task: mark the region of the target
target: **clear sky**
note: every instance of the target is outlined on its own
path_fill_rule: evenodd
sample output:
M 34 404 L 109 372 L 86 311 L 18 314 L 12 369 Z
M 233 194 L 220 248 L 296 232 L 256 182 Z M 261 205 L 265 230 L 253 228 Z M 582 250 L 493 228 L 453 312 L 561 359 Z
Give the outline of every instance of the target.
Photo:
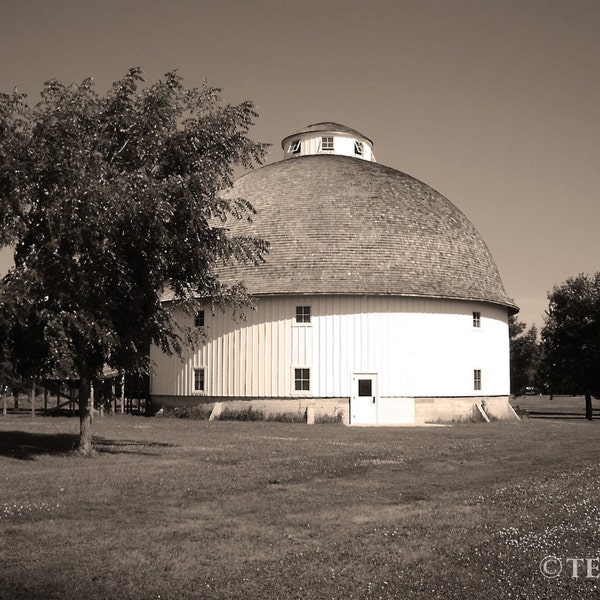
M 176 68 L 189 88 L 207 82 L 222 89 L 225 101 L 253 100 L 260 115 L 252 134 L 256 140 L 273 143 L 268 162 L 282 159 L 281 138 L 313 122 L 333 120 L 358 130 L 374 141 L 377 161 L 424 180 L 458 206 L 479 230 L 495 258 L 507 291 L 521 308 L 520 320 L 542 326 L 548 291 L 571 275 L 600 271 L 600 0 L 587 0 L 153 0 L 0 0 L 0 92 L 18 89 L 35 101 L 44 81 L 55 78 L 69 84 L 93 76 L 98 92 L 104 92 L 132 66 L 140 66 L 149 82 Z M 7 251 L 0 254 L 0 269 L 7 269 Z

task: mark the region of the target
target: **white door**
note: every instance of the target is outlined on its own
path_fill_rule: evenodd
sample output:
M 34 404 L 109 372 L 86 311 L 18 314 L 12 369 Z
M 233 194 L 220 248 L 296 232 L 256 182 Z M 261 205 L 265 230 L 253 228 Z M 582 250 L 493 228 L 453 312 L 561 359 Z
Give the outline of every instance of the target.
M 376 374 L 368 374 L 354 373 L 352 379 L 352 391 L 350 411 L 350 424 L 377 424 L 378 420 L 377 389 L 377 378 Z

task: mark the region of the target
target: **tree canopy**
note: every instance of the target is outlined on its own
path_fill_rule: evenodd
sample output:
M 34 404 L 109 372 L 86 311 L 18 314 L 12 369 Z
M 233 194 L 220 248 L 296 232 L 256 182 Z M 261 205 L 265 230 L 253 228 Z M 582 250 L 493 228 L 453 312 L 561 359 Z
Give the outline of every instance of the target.
M 15 265 L 0 283 L 0 334 L 18 372 L 25 377 L 74 377 L 80 379 L 80 411 L 90 410 L 86 403 L 91 378 L 100 374 L 104 365 L 120 371 L 139 372 L 148 371 L 148 348 L 152 342 L 168 353 L 178 353 L 193 333 L 176 326 L 170 304 L 161 301 L 167 289 L 184 309 L 193 313 L 201 302 L 242 306 L 248 298 L 242 285 L 225 286 L 219 279 L 219 267 L 231 261 L 261 261 L 267 249 L 265 241 L 230 234 L 227 220 L 251 218 L 254 209 L 244 199 L 223 200 L 221 192 L 231 186 L 235 166 L 250 168 L 263 161 L 265 146 L 249 139 L 248 133 L 256 116 L 252 103 L 224 104 L 216 87 L 186 89 L 175 71 L 153 84 L 145 87 L 140 69 L 134 67 L 104 95 L 96 94 L 91 78 L 70 87 L 53 80 L 44 85 L 39 103 L 30 107 L 24 94 L 0 94 L 0 246 L 13 245 Z M 87 451 L 91 438 L 88 431 L 84 442 L 82 415 L 82 443 Z
M 565 283 L 554 287 L 548 296 L 549 304 L 546 320 L 542 333 L 543 355 L 543 368 L 550 391 L 554 393 L 584 394 L 586 398 L 586 416 L 591 420 L 591 396 L 600 397 L 600 272 L 592 276 L 582 274 L 568 279 Z

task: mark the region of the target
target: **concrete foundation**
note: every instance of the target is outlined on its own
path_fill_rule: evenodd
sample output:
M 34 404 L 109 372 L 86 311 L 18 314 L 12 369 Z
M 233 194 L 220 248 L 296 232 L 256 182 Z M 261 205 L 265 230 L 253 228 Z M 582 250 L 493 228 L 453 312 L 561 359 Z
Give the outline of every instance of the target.
M 510 405 L 508 396 L 494 397 L 430 398 L 379 398 L 378 421 L 371 425 L 417 425 L 465 422 L 490 419 L 491 420 L 519 419 Z M 150 402 L 150 414 L 156 413 L 160 408 L 189 407 L 201 405 L 209 405 L 214 408 L 212 418 L 225 408 L 232 410 L 247 410 L 250 404 L 254 410 L 261 410 L 267 415 L 296 413 L 308 417 L 312 423 L 323 417 L 334 419 L 339 414 L 344 424 L 349 424 L 350 398 L 244 398 L 230 399 L 214 397 L 182 396 L 152 396 Z M 402 411 L 396 408 L 402 404 Z

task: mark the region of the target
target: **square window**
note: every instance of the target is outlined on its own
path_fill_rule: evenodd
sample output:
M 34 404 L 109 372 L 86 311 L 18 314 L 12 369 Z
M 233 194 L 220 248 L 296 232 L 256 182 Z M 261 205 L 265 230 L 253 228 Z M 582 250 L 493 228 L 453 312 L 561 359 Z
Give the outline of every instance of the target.
M 474 390 L 477 391 L 481 391 L 482 387 L 482 371 L 479 369 L 475 369 L 474 372 Z
M 300 152 L 301 150 L 301 141 L 299 140 L 295 140 L 293 141 L 292 141 L 289 148 L 289 152 L 295 154 Z
M 296 368 L 294 371 L 294 387 L 295 391 L 310 391 L 310 368 Z
M 361 156 L 363 155 L 363 143 L 361 142 L 356 141 L 354 144 L 354 151 L 356 155 Z
M 334 149 L 334 138 L 332 137 L 324 137 L 322 138 L 321 149 L 324 151 L 333 151 Z
M 481 313 L 479 312 L 474 312 L 472 313 L 473 319 L 473 327 L 476 328 L 480 328 L 481 326 Z
M 311 306 L 296 306 L 296 323 L 311 323 Z
M 194 376 L 193 389 L 194 392 L 205 392 L 205 375 L 204 368 L 194 368 L 193 375 Z
M 368 397 L 372 396 L 372 379 L 358 379 L 358 397 Z
M 196 313 L 194 321 L 195 327 L 204 327 L 205 325 L 205 310 L 201 310 Z

